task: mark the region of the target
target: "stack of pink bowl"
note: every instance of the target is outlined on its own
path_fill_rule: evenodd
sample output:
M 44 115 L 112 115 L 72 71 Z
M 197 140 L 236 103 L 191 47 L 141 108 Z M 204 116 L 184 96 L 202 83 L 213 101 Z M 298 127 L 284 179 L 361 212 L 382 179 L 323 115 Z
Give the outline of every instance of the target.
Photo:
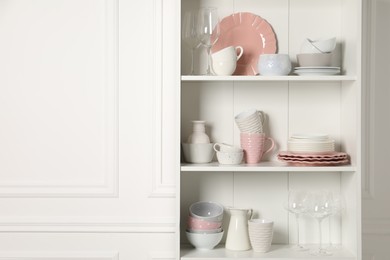
M 187 226 L 186 235 L 188 240 L 195 248 L 203 250 L 208 250 L 212 249 L 219 244 L 222 239 L 224 232 L 222 228 L 223 214 L 224 210 L 222 205 L 214 202 L 196 202 L 191 205 L 189 209 L 189 214 L 187 222 Z

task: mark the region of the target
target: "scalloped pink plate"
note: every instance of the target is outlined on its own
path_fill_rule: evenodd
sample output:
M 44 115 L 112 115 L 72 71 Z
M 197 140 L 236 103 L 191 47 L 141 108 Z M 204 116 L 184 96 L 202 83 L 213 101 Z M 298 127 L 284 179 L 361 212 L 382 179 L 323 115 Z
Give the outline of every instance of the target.
M 247 12 L 239 12 L 226 17 L 222 19 L 219 25 L 220 27 L 220 36 L 216 43 L 211 50 L 213 53 L 229 46 L 241 46 L 244 50 L 242 57 L 238 60 L 236 69 L 233 75 L 257 75 L 258 73 L 257 67 L 258 59 L 260 54 L 274 54 L 277 50 L 277 40 L 274 32 L 270 24 L 266 20 L 255 14 Z

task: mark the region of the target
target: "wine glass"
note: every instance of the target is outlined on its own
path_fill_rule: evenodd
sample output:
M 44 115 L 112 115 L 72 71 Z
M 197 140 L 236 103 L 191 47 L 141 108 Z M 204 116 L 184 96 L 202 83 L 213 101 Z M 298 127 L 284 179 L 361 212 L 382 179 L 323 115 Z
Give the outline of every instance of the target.
M 296 219 L 297 233 L 297 245 L 294 246 L 294 249 L 300 251 L 305 251 L 309 249 L 300 244 L 300 240 L 299 223 L 300 215 L 304 214 L 305 212 L 307 200 L 307 192 L 303 191 L 295 190 L 290 190 L 288 194 L 288 200 L 285 206 L 285 207 L 290 213 L 294 214 Z
M 332 195 L 331 216 L 329 218 L 329 249 L 338 249 L 339 247 L 338 245 L 334 245 L 332 242 L 332 219 L 331 217 L 340 215 L 345 209 L 345 205 L 346 205 L 344 197 L 339 193 L 332 194 Z
M 331 209 L 332 201 L 332 196 L 331 192 L 323 190 L 325 191 L 311 192 L 309 195 L 307 206 L 307 211 L 310 216 L 314 217 L 318 221 L 319 233 L 319 245 L 318 249 L 311 252 L 312 255 L 319 256 L 329 256 L 333 254 L 322 247 L 322 220 L 328 217 L 332 214 L 332 207 Z
M 184 13 L 182 27 L 182 39 L 183 41 L 191 51 L 191 68 L 190 75 L 194 75 L 194 54 L 195 50 L 200 44 L 198 32 L 197 28 L 198 24 L 197 22 L 198 16 L 198 12 L 192 11 L 188 11 Z
M 220 33 L 219 20 L 217 8 L 211 7 L 207 7 L 199 9 L 198 24 L 198 33 L 201 44 L 206 47 L 207 53 L 207 66 L 206 75 L 214 75 L 211 66 L 211 48 L 217 41 L 219 37 Z

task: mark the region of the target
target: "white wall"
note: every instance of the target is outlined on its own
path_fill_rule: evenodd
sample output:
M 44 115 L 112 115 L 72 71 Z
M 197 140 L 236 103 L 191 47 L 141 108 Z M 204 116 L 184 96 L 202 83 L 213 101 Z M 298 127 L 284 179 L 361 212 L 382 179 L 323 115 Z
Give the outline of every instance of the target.
M 175 136 L 171 110 L 172 74 L 162 69 L 162 64 L 169 62 L 163 54 L 175 46 L 170 45 L 172 30 L 166 30 L 174 21 L 172 1 L 154 0 L 141 1 L 111 0 L 2 0 L 0 4 L 0 87 L 0 209 L 0 259 L 100 259 L 175 259 L 175 194 L 174 173 L 169 140 Z

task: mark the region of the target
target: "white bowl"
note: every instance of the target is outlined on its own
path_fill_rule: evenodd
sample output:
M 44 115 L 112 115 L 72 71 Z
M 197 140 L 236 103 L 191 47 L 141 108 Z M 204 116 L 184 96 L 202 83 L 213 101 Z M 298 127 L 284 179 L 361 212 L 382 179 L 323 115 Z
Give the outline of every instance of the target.
M 331 52 L 335 49 L 336 45 L 336 39 L 334 36 L 333 38 L 316 40 L 312 40 L 308 39 L 308 40 L 312 45 L 323 53 L 327 53 Z
M 186 235 L 189 242 L 196 248 L 200 250 L 211 250 L 221 242 L 224 232 L 224 231 L 217 233 L 206 234 L 186 232 Z
M 218 161 L 220 164 L 231 165 L 236 165 L 241 163 L 244 155 L 243 151 L 239 152 L 216 152 L 217 157 Z
M 269 76 L 274 76 L 287 75 L 290 73 L 291 69 L 291 62 L 288 54 L 263 54 L 259 56 L 258 66 L 258 70 L 260 74 L 260 75 Z
M 331 66 L 332 58 L 332 53 L 300 53 L 302 54 L 297 54 L 297 58 L 299 66 L 302 67 L 322 67 Z
M 335 49 L 336 45 L 336 39 L 334 36 L 333 38 L 316 40 L 306 39 L 304 40 L 301 46 L 301 53 L 329 53 L 333 51 Z
M 193 229 L 189 229 L 189 228 L 185 231 L 192 233 L 206 234 L 217 233 L 221 232 L 222 230 L 222 226 L 221 228 L 209 230 Z
M 201 201 L 199 202 L 193 203 L 189 208 L 189 214 L 193 217 L 203 219 L 209 221 L 222 221 L 223 217 L 224 209 L 222 205 L 218 203 L 212 202 Z
M 214 156 L 214 154 L 213 143 L 198 143 L 194 144 L 186 143 L 182 143 L 183 150 L 184 156 L 185 161 L 189 163 L 207 163 L 211 162 Z

